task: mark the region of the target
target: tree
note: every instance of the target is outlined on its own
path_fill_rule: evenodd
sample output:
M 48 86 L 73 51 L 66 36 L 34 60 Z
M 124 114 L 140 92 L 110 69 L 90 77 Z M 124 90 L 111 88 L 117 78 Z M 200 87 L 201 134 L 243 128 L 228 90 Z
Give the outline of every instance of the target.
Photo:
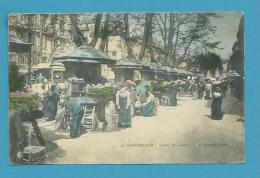
M 237 34 L 237 40 L 234 44 L 232 50 L 232 54 L 230 57 L 230 63 L 229 61 L 230 67 L 231 69 L 237 71 L 241 76 L 241 78 L 239 78 L 234 81 L 236 83 L 236 87 L 233 90 L 234 95 L 241 101 L 245 100 L 244 99 L 244 78 L 243 80 L 244 72 L 244 17 L 242 16 L 239 23 L 239 28 Z
M 83 45 L 87 44 L 87 38 L 85 37 L 84 36 L 82 32 L 79 28 L 78 25 L 77 16 L 74 14 L 70 14 L 69 16 L 71 24 L 71 28 L 72 36 L 74 42 L 77 47 L 79 47 Z
M 168 39 L 168 47 L 166 52 L 166 56 L 167 62 L 170 66 L 174 66 L 175 64 L 175 59 L 174 61 L 170 60 L 172 59 L 173 45 L 173 41 L 175 29 L 175 14 L 172 14 L 171 12 L 170 17 L 169 24 Z
M 127 16 L 130 16 L 126 13 L 125 15 L 124 13 L 124 25 L 125 33 L 124 37 L 128 53 L 128 55 L 131 59 L 133 57 L 133 53 L 132 51 L 130 38 L 129 27 L 129 17 Z
M 185 15 L 182 22 L 181 20 L 182 29 L 180 29 L 179 33 L 178 42 L 178 46 L 176 45 L 174 46 L 180 49 L 175 52 L 175 61 L 178 58 L 179 61 L 188 61 L 186 60 L 191 58 L 188 56 L 192 56 L 192 53 L 196 52 L 197 50 L 201 51 L 201 49 L 204 49 L 206 53 L 208 50 L 206 49 L 211 49 L 218 48 L 218 44 L 221 42 L 211 42 L 211 37 L 215 32 L 216 26 L 212 25 L 211 22 L 211 18 L 216 18 L 220 17 L 213 13 L 201 13 L 199 14 L 185 14 Z M 176 56 L 178 55 L 179 57 Z
M 180 42 L 178 42 L 182 40 L 182 38 L 181 37 L 186 33 L 181 31 L 183 25 L 184 27 L 185 25 L 190 23 L 191 16 L 187 14 L 175 14 L 176 24 L 175 31 L 175 35 L 174 48 L 172 54 L 173 61 L 174 67 L 177 67 L 178 61 L 177 63 L 177 58 L 178 50 L 182 47 Z
M 170 39 L 168 39 L 168 36 L 170 36 L 171 33 L 172 35 L 172 30 L 168 29 L 167 25 L 168 19 L 168 14 L 166 13 L 165 12 L 164 16 L 161 14 L 156 14 L 154 18 L 155 22 L 156 22 L 154 26 L 157 27 L 163 42 L 163 50 L 165 55 L 164 56 L 164 61 L 163 63 L 167 64 L 167 60 L 169 53 L 169 44 Z M 167 31 L 169 31 L 169 35 L 167 36 Z
M 103 14 L 97 14 L 95 20 L 95 24 L 93 37 L 90 43 L 90 46 L 95 47 L 100 33 L 100 28 Z
M 99 46 L 99 49 L 104 52 L 105 48 L 105 45 L 108 50 L 108 38 L 109 32 L 108 27 L 109 29 L 109 23 L 110 15 L 108 12 L 105 17 L 104 29 L 103 27 L 102 31 L 101 42 Z
M 48 15 L 46 14 L 41 14 L 40 17 L 40 57 L 39 55 L 40 59 L 40 63 L 42 62 L 43 50 L 43 36 L 46 26 L 46 21 L 48 17 Z
M 200 70 L 204 72 L 205 76 L 208 70 L 209 71 L 214 75 L 217 69 L 221 72 L 223 71 L 222 61 L 221 60 L 220 56 L 214 53 L 208 53 L 206 54 L 202 54 L 197 56 L 195 60 L 195 64 L 197 64 L 199 66 Z
M 150 50 L 151 53 L 152 51 L 152 45 L 151 47 L 152 39 L 152 31 L 151 33 L 152 28 L 152 24 L 153 14 L 149 13 L 148 12 L 145 16 L 145 20 L 144 29 L 143 38 L 141 48 L 139 55 L 139 60 L 142 60 L 144 56 L 146 48 L 149 46 Z
M 239 23 L 239 29 L 237 33 L 237 39 L 232 48 L 232 55 L 230 57 L 230 61 L 231 69 L 235 70 L 242 76 L 244 76 L 244 20 L 243 16 L 242 16 Z

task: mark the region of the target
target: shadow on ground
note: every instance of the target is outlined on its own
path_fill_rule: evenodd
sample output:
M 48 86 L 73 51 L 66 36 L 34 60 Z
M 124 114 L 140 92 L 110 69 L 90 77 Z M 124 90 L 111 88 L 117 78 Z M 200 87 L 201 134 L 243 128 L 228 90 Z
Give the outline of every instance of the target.
M 50 162 L 55 162 L 58 157 L 64 157 L 66 153 L 62 148 L 58 147 L 58 145 L 54 142 L 59 139 L 64 139 L 67 137 L 64 135 L 60 135 L 56 133 L 51 130 L 45 129 L 46 128 L 41 128 L 41 131 L 44 138 L 46 142 L 47 155 L 46 159 L 47 165 Z

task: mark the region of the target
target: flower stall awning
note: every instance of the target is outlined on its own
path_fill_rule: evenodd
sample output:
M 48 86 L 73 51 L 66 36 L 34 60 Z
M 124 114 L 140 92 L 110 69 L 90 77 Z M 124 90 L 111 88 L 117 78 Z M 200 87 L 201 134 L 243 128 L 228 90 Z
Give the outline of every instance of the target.
M 86 63 L 103 64 L 114 64 L 116 61 L 113 59 L 109 57 L 104 53 L 103 52 L 92 47 L 87 45 L 83 45 L 83 46 L 77 48 L 70 51 L 54 57 L 54 61 L 62 63 L 67 62 L 77 62 Z
M 152 65 L 151 63 L 149 67 L 150 69 L 151 70 L 156 73 L 166 73 L 167 72 L 164 68 L 157 64 L 152 63 Z
M 178 73 L 181 75 L 193 75 L 193 73 L 192 72 L 180 69 L 178 69 Z
M 169 75 L 174 74 L 178 74 L 178 69 L 166 66 L 161 66 L 157 64 L 151 64 L 149 67 L 151 68 L 149 69 L 157 73 L 162 74 L 167 74 Z
M 25 42 L 22 40 L 17 38 L 17 37 L 10 35 L 9 38 L 9 52 L 22 53 L 26 53 L 30 52 L 30 49 L 32 45 L 32 43 Z
M 63 64 L 59 63 L 52 63 L 51 62 L 50 67 L 53 67 L 51 68 L 55 71 L 65 71 L 65 68 Z
M 110 67 L 112 67 L 114 69 L 145 69 L 147 68 L 148 70 L 148 66 L 144 64 L 143 64 L 135 59 L 128 57 L 122 59 L 118 60 L 117 60 L 115 65 L 111 65 Z
M 31 43 L 25 42 L 20 39 L 17 38 L 13 36 L 9 36 L 9 43 L 13 43 L 23 45 L 29 45 L 29 46 L 33 44 Z
M 160 67 L 165 71 L 166 71 L 167 74 L 177 74 L 178 73 L 178 69 L 166 66 L 162 66 L 164 67 Z

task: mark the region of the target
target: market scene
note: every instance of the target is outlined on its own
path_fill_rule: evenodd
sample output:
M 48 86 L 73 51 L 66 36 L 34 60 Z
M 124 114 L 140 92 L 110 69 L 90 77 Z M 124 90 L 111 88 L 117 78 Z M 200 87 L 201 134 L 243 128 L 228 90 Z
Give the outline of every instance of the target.
M 244 162 L 245 133 L 244 100 L 244 49 L 243 42 L 244 28 L 243 15 L 239 13 L 93 13 L 89 14 L 18 14 L 10 15 L 8 20 L 9 32 L 9 148 L 10 164 L 142 164 L 165 163 L 239 163 Z

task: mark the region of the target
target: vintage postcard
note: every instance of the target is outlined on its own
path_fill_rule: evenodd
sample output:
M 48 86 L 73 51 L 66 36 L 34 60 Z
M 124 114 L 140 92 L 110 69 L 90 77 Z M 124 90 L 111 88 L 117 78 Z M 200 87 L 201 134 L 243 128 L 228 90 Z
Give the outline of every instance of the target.
M 242 12 L 223 13 L 176 13 L 172 12 L 158 13 L 108 13 L 58 14 L 10 14 L 8 18 L 9 48 L 9 150 L 10 164 L 18 165 L 29 164 L 135 164 L 218 163 L 243 163 L 245 159 L 245 126 L 244 103 L 244 18 Z

